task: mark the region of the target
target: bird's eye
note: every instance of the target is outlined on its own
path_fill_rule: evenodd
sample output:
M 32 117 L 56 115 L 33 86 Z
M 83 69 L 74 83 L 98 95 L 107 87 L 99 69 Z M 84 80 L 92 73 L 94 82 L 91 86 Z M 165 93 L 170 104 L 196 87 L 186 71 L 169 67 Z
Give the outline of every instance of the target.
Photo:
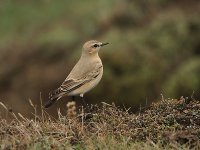
M 95 48 L 100 46 L 98 44 L 94 44 L 93 47 L 95 47 Z

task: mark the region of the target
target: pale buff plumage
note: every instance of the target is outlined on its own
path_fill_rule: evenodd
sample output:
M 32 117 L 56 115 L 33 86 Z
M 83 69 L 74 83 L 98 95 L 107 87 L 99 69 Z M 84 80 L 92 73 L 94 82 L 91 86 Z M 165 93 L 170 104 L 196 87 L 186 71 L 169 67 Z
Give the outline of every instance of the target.
M 100 81 L 102 77 L 103 73 L 103 66 L 100 58 L 98 54 L 99 51 L 101 47 L 108 44 L 109 43 L 102 43 L 95 40 L 92 40 L 87 42 L 83 45 L 81 58 L 79 60 L 70 73 L 65 80 L 58 89 L 50 93 L 49 100 L 45 105 L 46 108 L 50 106 L 56 101 L 60 99 L 61 97 L 66 96 L 74 96 L 78 95 L 82 97 L 85 93 L 89 91 L 97 85 Z

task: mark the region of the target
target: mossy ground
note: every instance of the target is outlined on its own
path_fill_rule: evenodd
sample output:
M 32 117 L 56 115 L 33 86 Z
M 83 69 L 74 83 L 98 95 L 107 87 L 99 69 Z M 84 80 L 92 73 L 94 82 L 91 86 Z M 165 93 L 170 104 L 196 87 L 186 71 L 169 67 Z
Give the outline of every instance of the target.
M 38 116 L 35 112 L 35 117 L 31 119 L 26 118 L 22 115 L 9 112 L 13 117 L 13 119 L 9 121 L 5 119 L 1 115 L 0 128 L 0 149 L 65 149 L 69 148 L 84 149 L 192 149 L 196 149 L 200 148 L 199 142 L 200 136 L 200 102 L 196 100 L 190 100 L 182 98 L 178 100 L 162 100 L 153 104 L 137 113 L 132 113 L 127 109 L 122 109 L 112 104 L 102 103 L 102 106 L 88 106 L 87 111 L 91 112 L 86 114 L 86 110 L 80 109 L 77 113 L 75 103 L 68 103 L 66 110 L 68 115 L 62 115 L 58 109 L 58 119 L 53 119 L 42 108 L 42 114 Z M 5 105 L 1 103 L 2 106 L 6 109 Z M 31 105 L 35 108 L 32 102 Z

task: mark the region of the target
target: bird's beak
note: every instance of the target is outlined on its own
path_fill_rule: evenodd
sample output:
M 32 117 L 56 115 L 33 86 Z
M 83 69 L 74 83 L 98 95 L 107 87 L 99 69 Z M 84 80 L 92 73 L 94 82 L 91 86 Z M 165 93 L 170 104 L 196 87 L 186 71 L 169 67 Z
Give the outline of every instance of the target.
M 103 43 L 99 46 L 104 46 L 110 43 Z

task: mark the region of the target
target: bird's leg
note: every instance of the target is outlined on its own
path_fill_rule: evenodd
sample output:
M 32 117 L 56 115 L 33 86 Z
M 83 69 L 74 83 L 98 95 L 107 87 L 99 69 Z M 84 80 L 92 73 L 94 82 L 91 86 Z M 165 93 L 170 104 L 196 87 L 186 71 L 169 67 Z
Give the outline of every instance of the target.
M 91 109 L 87 103 L 86 102 L 83 96 L 83 94 L 80 95 L 82 101 L 83 101 L 84 106 L 82 106 L 84 109 L 84 119 L 89 119 L 93 117 L 91 110 Z
M 81 99 L 83 102 L 85 107 L 87 107 L 87 104 L 84 98 L 83 94 L 80 94 Z
M 72 96 L 72 101 L 75 101 L 75 96 Z
M 83 94 L 80 95 L 82 102 L 83 100 L 83 102 L 85 109 L 86 113 L 90 113 L 90 108 L 88 104 L 87 104 L 83 95 Z

